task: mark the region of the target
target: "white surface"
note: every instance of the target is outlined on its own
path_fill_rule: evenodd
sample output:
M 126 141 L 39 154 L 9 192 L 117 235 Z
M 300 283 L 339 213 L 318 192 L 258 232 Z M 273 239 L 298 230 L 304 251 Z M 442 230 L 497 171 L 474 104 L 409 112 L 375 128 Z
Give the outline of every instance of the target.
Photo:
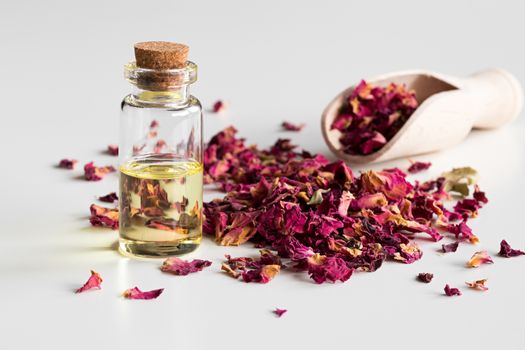
M 435 163 L 424 179 L 454 166 L 469 165 L 479 169 L 481 185 L 491 200 L 472 225 L 481 242 L 478 247 L 462 245 L 456 254 L 437 255 L 438 244 L 423 244 L 424 259 L 412 265 L 389 263 L 373 274 L 357 273 L 346 283 L 315 285 L 304 277 L 284 273 L 267 285 L 245 284 L 224 276 L 218 269 L 223 254 L 257 254 L 251 246 L 222 248 L 207 239 L 193 256 L 213 260 L 213 266 L 200 273 L 185 277 L 168 276 L 158 271 L 159 261 L 140 261 L 123 258 L 114 251 L 116 232 L 91 228 L 87 220 L 88 208 L 96 197 L 116 189 L 116 175 L 95 184 L 79 180 L 80 169 L 70 173 L 52 167 L 60 158 L 69 157 L 106 164 L 116 160 L 100 153 L 108 143 L 116 142 L 119 101 L 130 89 L 122 77 L 122 65 L 132 57 L 132 43 L 143 40 L 177 40 L 191 44 L 191 58 L 200 65 L 200 78 L 193 92 L 209 107 L 218 97 L 231 101 L 230 114 L 223 116 L 206 115 L 206 138 L 231 123 L 251 142 L 268 145 L 278 137 L 292 137 L 293 141 L 311 151 L 327 153 L 319 128 L 320 112 L 335 94 L 358 79 L 400 69 L 424 68 L 461 76 L 486 67 L 503 66 L 525 81 L 524 54 L 521 35 L 525 32 L 524 4 L 517 1 L 471 2 L 441 1 L 429 6 L 427 2 L 316 2 L 316 8 L 303 2 L 209 2 L 174 2 L 45 1 L 0 3 L 0 63 L 2 114 L 1 228 L 2 252 L 0 259 L 0 348 L 5 349 L 137 349 L 141 348 L 204 349 L 424 348 L 428 349 L 459 348 L 519 348 L 525 339 L 521 317 L 525 306 L 525 257 L 510 259 L 495 258 L 495 264 L 467 270 L 463 264 L 476 249 L 487 249 L 494 255 L 502 238 L 525 250 L 523 222 L 525 126 L 523 115 L 513 125 L 494 132 L 477 132 L 456 148 L 419 158 Z M 126 301 L 118 296 L 123 290 L 136 285 L 145 290 L 164 287 L 166 292 L 156 301 Z M 105 279 L 102 290 L 76 296 L 72 291 L 85 281 L 91 268 L 100 272 Z M 301 134 L 279 133 L 279 123 L 285 119 L 309 124 Z M 487 293 L 466 290 L 463 282 L 485 277 L 489 279 Z M 446 298 L 441 291 L 446 282 L 465 290 L 459 298 Z M 429 286 L 413 281 L 416 273 L 435 272 L 436 278 Z M 279 320 L 270 311 L 278 306 L 290 310 Z M 407 166 L 407 160 L 374 166 Z

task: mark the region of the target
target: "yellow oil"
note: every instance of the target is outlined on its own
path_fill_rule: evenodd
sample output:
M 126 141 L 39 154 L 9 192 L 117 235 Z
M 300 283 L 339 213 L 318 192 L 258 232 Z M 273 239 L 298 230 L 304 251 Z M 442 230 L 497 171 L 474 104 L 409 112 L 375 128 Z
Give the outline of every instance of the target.
M 202 238 L 202 206 L 203 184 L 203 164 L 196 161 L 182 160 L 164 155 L 151 155 L 135 159 L 125 164 L 120 167 L 120 194 L 119 199 L 120 211 L 119 234 L 120 232 L 119 249 L 123 254 L 144 257 L 160 257 L 183 254 L 196 250 Z

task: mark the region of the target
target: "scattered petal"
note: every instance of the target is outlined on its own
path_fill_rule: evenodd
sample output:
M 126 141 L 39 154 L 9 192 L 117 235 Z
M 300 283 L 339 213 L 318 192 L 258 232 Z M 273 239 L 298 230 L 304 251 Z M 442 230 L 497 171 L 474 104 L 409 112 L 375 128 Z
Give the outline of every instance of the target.
M 485 286 L 487 279 L 480 279 L 482 280 L 477 280 L 473 282 L 465 282 L 468 287 L 471 288 L 483 291 L 487 291 L 488 289 L 489 288 Z
M 109 146 L 108 144 L 107 150 L 108 154 L 112 155 L 113 156 L 118 156 L 119 149 L 118 145 L 114 144 L 110 144 Z
M 76 293 L 81 293 L 94 288 L 99 289 L 101 289 L 101 284 L 103 280 L 100 275 L 100 274 L 92 270 L 91 271 L 91 275 L 83 286 L 76 290 Z
M 113 203 L 118 201 L 118 197 L 116 193 L 114 192 L 112 192 L 108 194 L 107 195 L 98 197 L 99 200 L 103 202 L 109 203 Z
M 508 258 L 523 255 L 525 255 L 525 252 L 520 250 L 514 249 L 508 244 L 506 240 L 502 240 L 500 244 L 500 250 L 498 254 L 499 256 Z
M 427 170 L 433 164 L 429 162 L 423 162 L 415 161 L 417 162 L 413 162 L 408 169 L 408 172 L 414 174 L 414 173 L 418 173 L 424 170 Z
M 227 107 L 225 102 L 221 100 L 217 100 L 213 105 L 212 111 L 215 113 L 219 113 L 225 111 Z
M 459 242 L 455 242 L 448 244 L 444 244 L 442 245 L 442 249 L 443 253 L 445 253 L 456 252 L 459 245 Z
M 123 292 L 123 297 L 127 299 L 137 299 L 146 300 L 155 299 L 162 294 L 162 293 L 164 289 L 159 289 L 148 291 L 141 291 L 138 287 L 134 287 Z
M 282 309 L 277 308 L 273 311 L 280 319 L 280 317 L 289 310 L 286 309 Z
M 114 167 L 112 166 L 98 167 L 94 166 L 93 162 L 88 162 L 84 167 L 85 179 L 88 181 L 100 181 L 107 173 L 114 172 L 116 171 Z
M 305 124 L 294 124 L 290 122 L 284 121 L 281 125 L 284 130 L 289 131 L 299 132 L 300 131 L 305 127 Z
M 90 223 L 94 226 L 104 227 L 108 227 L 114 230 L 118 229 L 119 225 L 119 214 L 118 209 L 114 208 L 106 208 L 99 206 L 93 203 L 90 207 L 90 212 L 91 214 L 90 219 Z
M 161 271 L 170 273 L 175 275 L 179 275 L 183 276 L 200 271 L 212 264 L 211 261 L 196 259 L 190 261 L 184 260 L 180 258 L 174 257 L 170 257 L 164 261 L 162 266 L 160 267 Z
M 431 273 L 419 273 L 417 277 L 418 280 L 424 283 L 429 283 L 431 282 L 433 278 L 433 274 Z
M 63 159 L 59 162 L 58 166 L 59 168 L 68 169 L 74 169 L 78 161 L 74 159 Z
M 445 295 L 450 297 L 451 296 L 460 296 L 462 295 L 461 291 L 457 288 L 452 288 L 447 283 L 444 289 Z
M 474 254 L 469 261 L 468 260 L 467 266 L 471 268 L 476 268 L 483 264 L 492 264 L 493 262 L 492 258 L 489 255 L 487 251 L 479 251 Z

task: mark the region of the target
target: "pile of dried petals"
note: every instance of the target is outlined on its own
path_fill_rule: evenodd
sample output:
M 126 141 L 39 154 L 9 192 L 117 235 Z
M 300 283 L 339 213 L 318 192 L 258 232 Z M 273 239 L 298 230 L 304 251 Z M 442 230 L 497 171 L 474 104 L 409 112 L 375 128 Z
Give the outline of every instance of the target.
M 331 126 L 332 129 L 337 129 L 342 133 L 340 140 L 344 152 L 351 154 L 366 155 L 376 151 L 389 141 L 401 128 L 418 106 L 414 91 L 407 90 L 405 86 L 392 83 L 385 87 L 374 86 L 362 80 L 349 95 Z
M 214 136 L 205 151 L 205 168 L 208 181 L 217 180 L 227 192 L 225 197 L 205 204 L 204 232 L 215 237 L 220 245 L 238 245 L 251 241 L 259 246 L 275 250 L 280 257 L 289 259 L 298 270 L 306 271 L 316 283 L 346 281 L 354 271 L 376 271 L 387 258 L 409 264 L 421 258 L 422 252 L 412 239 L 422 233 L 429 236 L 433 241 L 438 241 L 447 233 L 454 235 L 458 241 L 479 242 L 467 224 L 468 219 L 476 216 L 479 208 L 488 200 L 476 185 L 472 197 L 462 199 L 451 209 L 444 204 L 453 198 L 451 194 L 462 196 L 462 191 L 472 183 L 472 168 L 456 169 L 435 180 L 411 183 L 406 178 L 406 174 L 397 168 L 380 171 L 368 171 L 356 176 L 343 161 L 330 162 L 321 155 L 314 156 L 306 152 L 297 153 L 288 140 L 280 140 L 268 150 L 259 150 L 256 146 L 246 147 L 243 140 L 235 137 L 235 129 L 231 127 Z M 282 263 L 268 263 L 248 258 L 229 258 L 223 267 L 229 274 L 249 282 L 268 282 L 280 269 Z

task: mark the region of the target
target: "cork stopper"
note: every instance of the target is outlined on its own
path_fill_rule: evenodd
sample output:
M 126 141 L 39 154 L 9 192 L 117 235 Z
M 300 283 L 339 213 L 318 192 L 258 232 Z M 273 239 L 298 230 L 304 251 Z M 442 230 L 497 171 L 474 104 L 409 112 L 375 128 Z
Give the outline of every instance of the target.
M 134 45 L 136 65 L 141 68 L 162 70 L 169 69 L 184 68 L 186 64 L 189 50 L 189 46 L 180 43 L 156 41 L 152 41 L 150 42 L 141 42 Z

